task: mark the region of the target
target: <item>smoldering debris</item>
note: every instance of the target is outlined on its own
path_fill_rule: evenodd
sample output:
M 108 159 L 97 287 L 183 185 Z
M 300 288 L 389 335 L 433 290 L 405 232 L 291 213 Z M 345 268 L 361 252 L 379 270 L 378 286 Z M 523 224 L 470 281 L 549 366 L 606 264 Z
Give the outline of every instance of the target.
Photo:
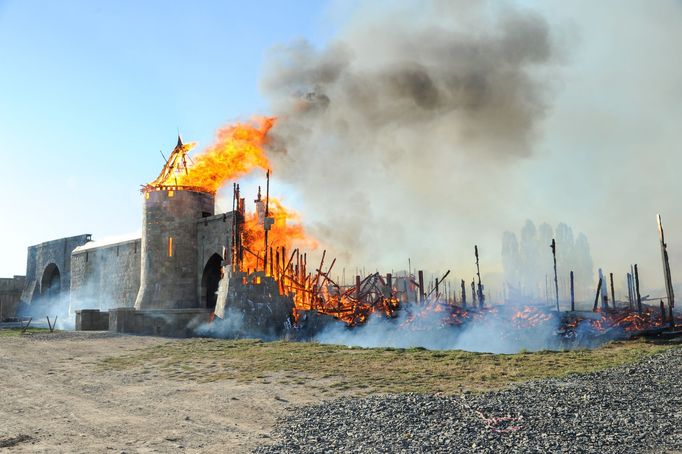
M 425 306 L 411 305 L 399 312 L 395 318 L 387 318 L 377 313 L 371 315 L 366 324 L 350 329 L 339 323 L 330 326 L 315 337 L 318 342 L 362 347 L 425 348 L 431 350 L 459 350 L 496 353 L 516 353 L 522 350 L 533 351 L 566 348 L 563 339 L 556 334 L 560 326 L 560 319 L 553 314 L 548 314 L 536 323 L 520 324 L 520 319 L 508 311 L 492 310 L 478 313 L 465 311 L 457 313 L 460 320 L 448 320 L 444 313 L 434 306 L 438 304 L 432 301 Z

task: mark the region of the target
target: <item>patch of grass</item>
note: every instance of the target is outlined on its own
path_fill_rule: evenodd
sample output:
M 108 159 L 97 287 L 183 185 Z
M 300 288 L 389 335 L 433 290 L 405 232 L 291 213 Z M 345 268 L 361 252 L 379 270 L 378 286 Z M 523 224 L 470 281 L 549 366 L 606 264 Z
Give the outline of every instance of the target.
M 4 328 L 0 330 L 0 337 L 14 337 L 24 335 L 48 333 L 50 332 L 48 328 L 27 328 L 26 333 L 22 333 L 21 328 Z M 53 331 L 58 333 L 58 330 Z
M 433 392 L 456 393 L 465 389 L 477 391 L 501 388 L 511 383 L 549 377 L 562 377 L 570 374 L 596 371 L 632 362 L 671 347 L 641 341 L 613 342 L 593 350 L 581 350 L 526 352 L 515 354 L 494 354 L 459 351 L 431 351 L 419 348 L 409 349 L 375 348 L 365 349 L 310 343 L 286 342 L 265 342 L 254 340 L 184 339 L 141 349 L 129 354 L 106 358 L 98 364 L 99 370 L 126 370 L 134 373 L 144 369 L 154 369 L 167 378 L 205 382 L 234 379 L 239 382 L 283 383 L 308 387 L 313 380 L 319 386 L 357 394 L 413 392 Z

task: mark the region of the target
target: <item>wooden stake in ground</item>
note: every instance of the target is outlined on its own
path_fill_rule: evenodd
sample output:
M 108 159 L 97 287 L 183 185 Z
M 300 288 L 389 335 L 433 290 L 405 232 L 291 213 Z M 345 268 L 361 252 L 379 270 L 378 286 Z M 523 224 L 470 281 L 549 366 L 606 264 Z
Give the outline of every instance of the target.
M 46 316 L 49 329 L 50 333 L 53 333 L 56 325 L 57 317 L 59 316 L 55 316 L 54 320 L 51 325 L 51 323 L 49 317 L 50 316 Z
M 613 273 L 610 273 L 610 284 L 611 294 L 612 306 L 614 310 L 616 308 L 615 299 L 614 284 L 613 277 Z
M 637 312 L 641 314 L 642 312 L 642 295 L 639 294 L 639 272 L 637 269 L 637 265 L 635 262 L 635 295 L 637 295 Z
M 596 312 L 598 305 L 601 293 L 602 282 L 602 278 L 600 276 L 599 280 L 597 290 L 593 307 L 593 312 Z
M 674 327 L 674 319 L 673 315 L 674 301 L 674 294 L 672 281 L 667 250 L 667 245 L 665 242 L 664 233 L 660 214 L 658 214 L 657 219 L 661 249 L 662 260 L 668 305 L 671 327 Z
M 461 283 L 461 293 L 462 307 L 466 308 L 467 307 L 466 288 L 465 282 L 462 278 Z
M 29 327 L 32 320 L 32 317 L 29 317 L 29 319 L 26 325 L 24 327 L 23 320 L 20 320 L 22 334 L 26 333 L 26 332 Z
M 485 297 L 483 291 L 483 287 L 481 281 L 480 269 L 479 264 L 479 257 L 477 245 L 475 245 L 475 254 L 477 271 L 478 283 L 477 293 L 478 293 L 479 308 L 483 308 L 485 301 Z
M 632 275 L 631 273 L 627 273 L 627 277 L 628 295 L 629 309 L 632 310 L 633 308 L 633 301 L 632 280 Z
M 557 269 L 556 258 L 556 243 L 554 237 L 550 246 L 552 251 L 553 259 L 554 278 L 555 288 L 556 308 L 557 312 L 560 312 L 559 304 L 558 285 Z

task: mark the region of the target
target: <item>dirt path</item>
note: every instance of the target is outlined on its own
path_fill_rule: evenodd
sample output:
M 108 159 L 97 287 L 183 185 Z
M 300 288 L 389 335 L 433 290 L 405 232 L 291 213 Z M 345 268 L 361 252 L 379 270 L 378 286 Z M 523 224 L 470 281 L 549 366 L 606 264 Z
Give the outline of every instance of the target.
M 58 333 L 18 337 L 0 337 L 0 451 L 25 452 L 248 452 L 259 444 L 266 443 L 276 417 L 285 413 L 285 407 L 320 400 L 319 395 L 299 387 L 288 387 L 275 383 L 239 384 L 233 381 L 221 381 L 203 384 L 165 379 L 154 370 L 105 372 L 95 366 L 101 358 L 129 353 L 135 349 L 170 341 L 159 338 L 111 335 L 100 333 Z

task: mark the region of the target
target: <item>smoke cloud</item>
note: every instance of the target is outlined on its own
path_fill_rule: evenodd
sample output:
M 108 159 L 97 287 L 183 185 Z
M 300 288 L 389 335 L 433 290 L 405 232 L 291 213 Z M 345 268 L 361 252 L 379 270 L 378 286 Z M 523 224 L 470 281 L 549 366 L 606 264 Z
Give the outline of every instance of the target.
M 373 314 L 365 325 L 350 329 L 341 323 L 331 325 L 315 337 L 318 342 L 362 347 L 425 348 L 431 350 L 447 350 L 456 349 L 479 352 L 502 353 L 516 353 L 522 350 L 533 351 L 566 348 L 570 344 L 565 344 L 557 334 L 559 319 L 553 318 L 533 326 L 517 327 L 511 320 L 510 314 L 491 313 L 461 326 L 449 326 L 442 323 L 443 314 L 437 311 L 407 305 L 395 319 L 387 319 L 379 314 Z M 420 311 L 419 318 L 410 319 L 410 313 Z
M 499 207 L 509 199 L 502 187 L 490 187 L 491 180 L 506 186 L 515 178 L 510 170 L 514 163 L 532 155 L 540 124 L 549 107 L 549 89 L 542 71 L 554 63 L 556 53 L 546 21 L 536 13 L 485 2 L 427 2 L 388 4 L 354 18 L 326 48 L 317 49 L 305 41 L 275 48 L 270 56 L 261 85 L 279 119 L 272 131 L 272 152 L 275 174 L 299 190 L 307 220 L 313 220 L 313 233 L 341 259 L 354 264 L 403 263 L 409 254 L 434 266 L 452 262 L 454 256 L 444 257 L 434 238 L 453 246 L 453 252 L 472 249 L 475 229 L 462 228 L 463 224 L 482 226 L 480 207 Z M 471 234 L 466 243 L 456 245 L 463 231 Z

